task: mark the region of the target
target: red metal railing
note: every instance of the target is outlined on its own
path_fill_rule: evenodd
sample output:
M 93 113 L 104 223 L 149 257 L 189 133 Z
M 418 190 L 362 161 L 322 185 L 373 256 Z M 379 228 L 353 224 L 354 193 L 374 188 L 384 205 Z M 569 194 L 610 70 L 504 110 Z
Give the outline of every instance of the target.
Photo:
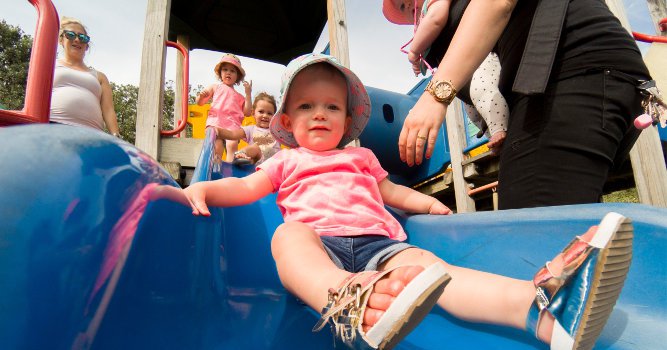
M 38 17 L 35 35 L 33 41 L 23 110 L 19 111 L 9 110 L 0 110 L 0 126 L 30 123 L 48 123 L 55 62 L 58 39 L 59 20 L 57 12 L 50 0 L 28 0 L 37 10 Z
M 643 34 L 644 33 L 632 32 L 633 36 L 636 40 L 648 43 L 655 43 L 653 42 L 662 43 L 667 43 L 667 36 L 659 36 Z M 664 32 L 667 31 L 667 18 L 664 18 L 659 21 L 660 30 Z
M 188 115 L 189 77 L 189 55 L 188 51 L 185 47 L 178 43 L 170 41 L 166 41 L 166 46 L 176 48 L 182 54 L 184 58 L 183 66 L 183 74 L 182 101 L 181 118 L 176 124 L 173 130 L 161 130 L 161 136 L 171 136 L 176 135 L 183 131 L 186 125 Z

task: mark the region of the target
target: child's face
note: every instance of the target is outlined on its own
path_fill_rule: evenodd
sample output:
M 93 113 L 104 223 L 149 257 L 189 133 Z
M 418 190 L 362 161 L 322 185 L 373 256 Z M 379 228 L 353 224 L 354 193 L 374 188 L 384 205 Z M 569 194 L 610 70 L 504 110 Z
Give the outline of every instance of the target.
M 232 86 L 236 83 L 239 75 L 236 67 L 230 63 L 224 62 L 226 63 L 222 63 L 220 71 L 220 79 L 225 85 Z
M 419 17 L 424 0 L 417 0 L 416 3 L 417 7 L 415 8 L 415 0 L 392 0 L 392 3 L 395 9 L 399 10 L 404 16 L 406 22 L 413 23 L 415 18 L 413 13 L 417 12 L 417 17 Z
M 286 101 L 285 113 L 281 117 L 281 121 L 287 130 L 292 132 L 297 143 L 302 147 L 317 151 L 325 151 L 335 149 L 341 140 L 351 121 L 347 113 L 347 83 L 342 76 L 316 66 L 306 68 L 293 79 Z
M 275 113 L 275 109 L 273 104 L 265 100 L 257 100 L 253 115 L 255 118 L 257 126 L 264 128 L 269 128 L 269 123 L 271 118 Z

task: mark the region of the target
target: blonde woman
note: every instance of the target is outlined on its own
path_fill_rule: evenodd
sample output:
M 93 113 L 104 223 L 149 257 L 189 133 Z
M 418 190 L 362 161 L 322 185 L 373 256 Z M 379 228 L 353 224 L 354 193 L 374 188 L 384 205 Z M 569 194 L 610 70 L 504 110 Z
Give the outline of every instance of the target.
M 78 19 L 63 17 L 61 21 L 59 36 L 59 43 L 63 49 L 63 57 L 57 60 L 55 68 L 50 113 L 51 122 L 70 125 L 90 127 L 102 131 L 106 128 L 112 135 L 119 137 L 119 129 L 113 103 L 112 90 L 106 75 L 86 65 L 84 59 L 89 47 L 91 39 L 85 27 Z

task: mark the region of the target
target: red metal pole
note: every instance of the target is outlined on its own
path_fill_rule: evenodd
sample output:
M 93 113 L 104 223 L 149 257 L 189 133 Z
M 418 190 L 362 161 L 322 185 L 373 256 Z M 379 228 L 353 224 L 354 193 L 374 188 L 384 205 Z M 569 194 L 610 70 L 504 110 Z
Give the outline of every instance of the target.
M 171 47 L 178 49 L 184 58 L 183 80 L 182 99 L 182 113 L 181 118 L 175 126 L 173 130 L 161 130 L 161 136 L 172 136 L 177 134 L 183 131 L 186 125 L 187 121 L 188 114 L 189 78 L 189 54 L 187 49 L 179 43 L 170 41 L 166 41 L 166 46 Z
M 28 0 L 37 9 L 38 19 L 33 42 L 27 81 L 24 107 L 22 111 L 12 111 L 8 110 L 0 111 L 0 126 L 28 123 L 48 123 L 49 119 L 50 104 L 58 36 L 59 21 L 57 12 L 50 0 Z

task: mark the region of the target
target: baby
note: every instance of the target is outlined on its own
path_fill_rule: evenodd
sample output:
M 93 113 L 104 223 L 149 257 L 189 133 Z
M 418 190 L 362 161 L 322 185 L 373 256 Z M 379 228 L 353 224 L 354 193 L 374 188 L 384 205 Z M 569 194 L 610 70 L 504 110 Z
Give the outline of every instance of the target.
M 353 348 L 392 348 L 416 326 L 436 303 L 453 316 L 472 322 L 489 323 L 524 329 L 556 349 L 590 349 L 599 335 L 619 295 L 630 264 L 632 228 L 625 217 L 611 212 L 601 222 L 573 240 L 560 254 L 538 271 L 531 282 L 451 265 L 428 251 L 406 243 L 407 234 L 385 206 L 390 206 L 411 213 L 446 215 L 452 211 L 435 198 L 391 182 L 371 149 L 344 146 L 360 135 L 370 116 L 370 100 L 363 85 L 355 74 L 328 55 L 310 54 L 295 59 L 287 66 L 282 85 L 283 94 L 269 127 L 277 141 L 293 148 L 282 150 L 257 167 L 257 171 L 243 178 L 228 177 L 215 181 L 195 183 L 184 190 L 194 215 L 211 215 L 207 206 L 235 206 L 248 204 L 277 191 L 277 204 L 285 220 L 273 234 L 271 248 L 280 280 L 286 289 L 315 310 L 321 310 L 321 318 L 313 330 L 319 330 L 330 322 L 338 340 Z
M 509 108 L 498 88 L 498 82 L 500 74 L 500 65 L 497 55 L 492 52 L 487 57 L 473 75 L 470 85 L 469 93 L 472 104 L 466 103 L 464 105 L 469 118 L 482 132 L 486 131 L 489 140 L 487 146 L 495 152 L 499 150 L 506 136 L 509 113 Z M 427 65 L 425 58 L 433 42 L 440 34 L 447 22 L 451 0 L 384 0 L 382 10 L 385 17 L 392 23 L 405 25 L 415 24 L 414 36 L 410 43 L 410 48 L 407 52 L 414 74 L 425 74 Z

